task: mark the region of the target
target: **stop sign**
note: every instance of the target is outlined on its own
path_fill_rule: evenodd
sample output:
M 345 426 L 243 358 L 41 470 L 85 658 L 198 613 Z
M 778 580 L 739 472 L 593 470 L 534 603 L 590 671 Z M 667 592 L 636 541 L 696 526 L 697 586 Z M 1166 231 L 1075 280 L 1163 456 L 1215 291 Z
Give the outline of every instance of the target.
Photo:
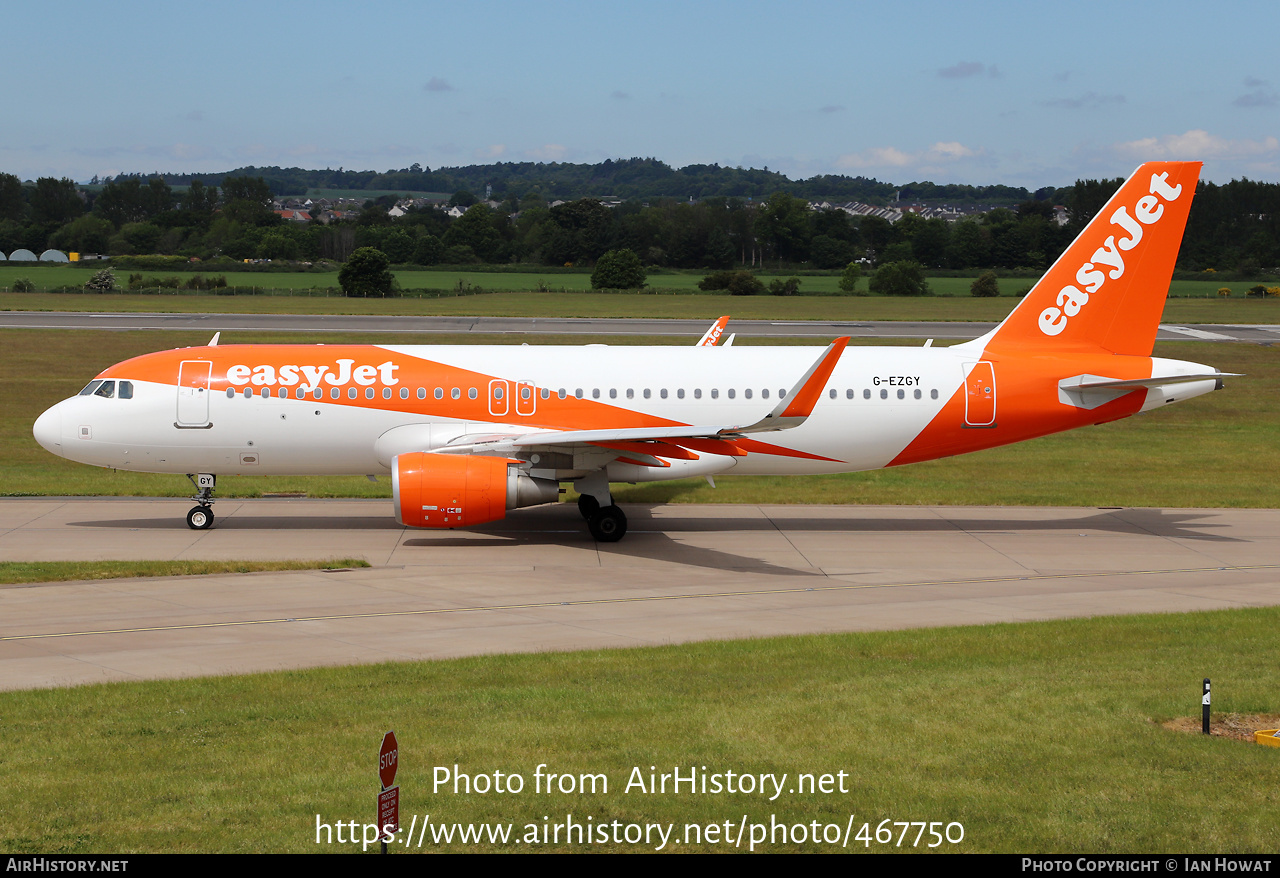
M 379 755 L 379 775 L 382 788 L 385 789 L 393 785 L 396 775 L 398 764 L 398 744 L 393 731 L 388 731 L 382 742 Z

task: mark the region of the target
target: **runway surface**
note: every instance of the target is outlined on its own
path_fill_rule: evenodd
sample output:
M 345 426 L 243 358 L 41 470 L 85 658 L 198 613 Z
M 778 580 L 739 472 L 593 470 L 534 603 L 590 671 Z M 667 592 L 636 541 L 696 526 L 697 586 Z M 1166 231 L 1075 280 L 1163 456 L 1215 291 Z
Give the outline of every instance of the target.
M 1280 604 L 1280 510 L 773 506 L 629 506 L 630 532 L 620 544 L 598 545 L 589 538 L 575 508 L 566 504 L 516 511 L 505 521 L 469 531 L 416 532 L 396 526 L 386 500 L 221 500 L 215 530 L 197 533 L 186 528 L 182 499 L 0 498 L 0 560 L 363 558 L 375 566 L 365 569 L 0 586 L 0 690 L 492 653 L 639 646 L 709 639 L 1017 621 L 1123 613 L 1183 611 Z
M 92 329 L 97 330 L 194 330 L 212 333 L 257 332 L 478 334 L 655 335 L 701 337 L 712 323 L 708 320 L 661 320 L 655 319 L 458 317 L 209 314 L 38 312 L 0 311 L 0 328 Z M 827 339 L 844 335 L 860 338 L 932 338 L 940 340 L 965 340 L 975 338 L 995 327 L 995 323 L 877 321 L 780 321 L 732 320 L 727 331 L 751 338 L 808 337 Z M 1280 325 L 1161 325 L 1156 340 L 1242 341 L 1256 343 L 1280 343 Z

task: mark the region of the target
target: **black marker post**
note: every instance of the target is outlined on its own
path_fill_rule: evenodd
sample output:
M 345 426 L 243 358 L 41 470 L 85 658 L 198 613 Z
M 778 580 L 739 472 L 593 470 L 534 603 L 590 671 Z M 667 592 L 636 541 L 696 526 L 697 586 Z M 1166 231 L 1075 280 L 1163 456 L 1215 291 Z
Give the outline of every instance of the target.
M 1210 703 L 1211 699 L 1210 692 L 1210 678 L 1204 678 L 1203 683 L 1202 706 L 1202 733 L 1206 735 L 1210 735 Z

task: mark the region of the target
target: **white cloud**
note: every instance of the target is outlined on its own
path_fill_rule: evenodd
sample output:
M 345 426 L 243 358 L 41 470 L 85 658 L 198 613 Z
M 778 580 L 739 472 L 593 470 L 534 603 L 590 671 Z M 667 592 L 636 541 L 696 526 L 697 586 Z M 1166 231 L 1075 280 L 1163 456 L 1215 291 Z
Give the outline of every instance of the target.
M 958 142 L 937 142 L 925 154 L 930 160 L 940 160 L 965 158 L 977 155 L 975 151 L 968 148 Z
M 557 144 L 546 144 L 537 148 L 526 150 L 525 154 L 538 161 L 553 162 L 562 160 L 567 152 L 567 147 Z
M 1139 161 L 1168 160 L 1244 159 L 1270 155 L 1280 151 L 1280 139 L 1274 136 L 1265 137 L 1261 141 L 1244 139 L 1231 140 L 1211 134 L 1203 129 L 1194 129 L 1181 134 L 1145 138 L 1113 145 L 1112 150 L 1122 157 Z
M 854 170 L 869 169 L 917 168 L 979 156 L 980 152 L 954 142 L 938 142 L 925 150 L 914 152 L 907 152 L 894 147 L 880 147 L 843 155 L 836 159 L 835 164 L 837 168 Z
M 424 90 L 430 92 L 449 92 L 455 90 L 453 86 L 446 80 L 440 77 L 433 76 L 424 86 Z

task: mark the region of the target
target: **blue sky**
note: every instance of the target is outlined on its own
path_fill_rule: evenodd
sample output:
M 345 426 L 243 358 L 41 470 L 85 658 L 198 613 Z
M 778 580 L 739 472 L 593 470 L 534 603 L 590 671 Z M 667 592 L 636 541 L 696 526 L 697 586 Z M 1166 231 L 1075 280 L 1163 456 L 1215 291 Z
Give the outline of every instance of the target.
M 899 184 L 915 180 L 1028 186 L 1065 185 L 1080 177 L 1124 176 L 1144 159 L 1203 159 L 1206 178 L 1280 180 L 1280 67 L 1274 62 L 1279 3 L 1031 3 L 682 2 L 277 2 L 119 2 L 22 5 L 5 11 L 0 80 L 7 83 L 0 120 L 0 170 L 22 177 L 227 170 L 248 164 L 383 170 L 419 163 L 432 168 L 495 161 L 592 161 L 650 155 L 677 167 L 693 163 L 768 167 L 796 178 L 828 173 L 872 176 Z

